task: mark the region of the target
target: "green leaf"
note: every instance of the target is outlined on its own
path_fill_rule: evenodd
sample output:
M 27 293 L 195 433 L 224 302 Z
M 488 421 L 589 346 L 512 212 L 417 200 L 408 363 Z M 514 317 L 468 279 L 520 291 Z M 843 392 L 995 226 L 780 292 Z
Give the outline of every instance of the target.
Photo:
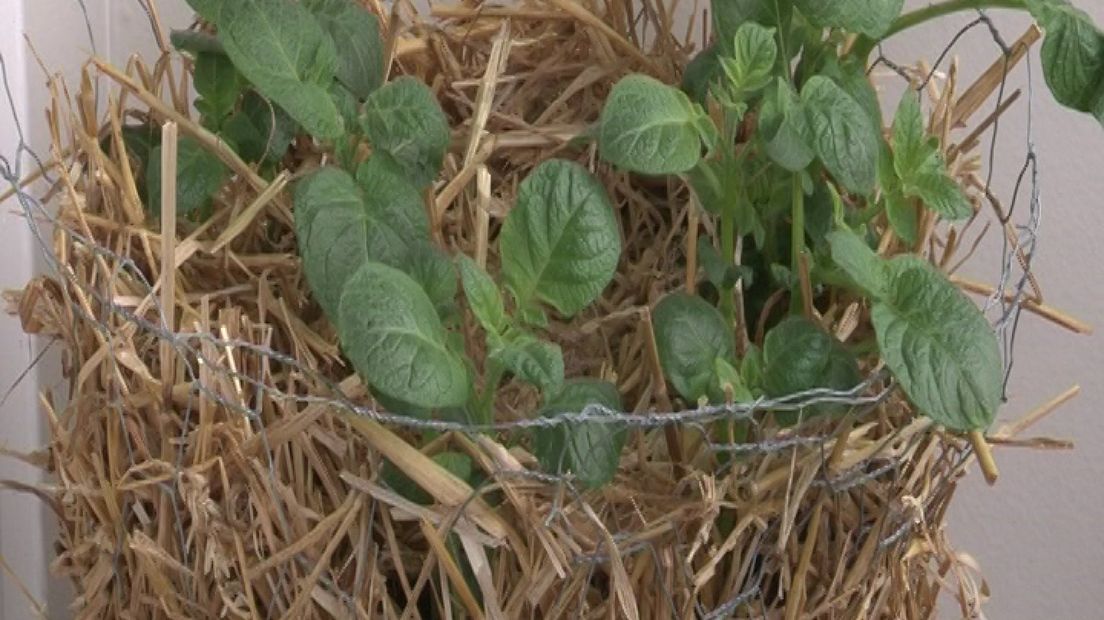
M 426 241 L 429 237 L 429 223 L 422 197 L 397 164 L 385 154 L 375 154 L 359 165 L 356 174 L 356 182 L 363 191 L 366 209 L 373 220 L 372 226 L 379 229 L 381 236 L 377 239 L 372 237 L 373 231 L 369 231 L 370 238 L 369 247 L 381 249 L 376 255 L 378 261 L 400 267 L 404 251 L 398 248 L 397 241 L 401 241 L 403 247 L 408 248 Z M 387 234 L 387 229 L 393 229 L 394 235 Z
M 720 387 L 722 394 L 731 389 L 733 402 L 740 403 L 753 401 L 754 397 L 749 389 L 740 373 L 740 371 L 724 358 L 718 357 L 715 361 L 715 371 Z
M 225 50 L 221 43 L 216 36 L 202 31 L 173 29 L 170 33 L 170 41 L 177 50 L 189 53 L 195 56 L 201 53 L 215 53 L 225 55 Z
M 793 0 L 794 4 L 811 23 L 820 27 L 841 28 L 854 33 L 861 33 L 876 39 L 885 33 L 900 14 L 905 0 Z
M 564 380 L 564 363 L 562 351 L 558 345 L 541 340 L 528 334 L 523 334 L 516 338 L 503 343 L 491 351 L 490 359 L 504 367 L 517 378 L 538 388 L 545 394 L 557 394 L 562 387 Z
M 862 381 L 856 359 L 838 340 L 811 321 L 800 316 L 788 317 L 769 331 L 764 342 L 763 355 L 763 388 L 769 396 L 778 398 L 798 394 L 814 389 L 823 388 L 842 391 L 852 389 Z
M 811 243 L 815 254 L 820 254 L 821 250 L 827 247 L 827 235 L 833 228 L 833 216 L 834 202 L 830 184 L 824 183 L 815 183 L 812 193 L 806 196 L 804 205 L 805 217 L 805 232 Z M 803 182 L 807 179 L 803 178 Z
M 540 164 L 519 186 L 516 205 L 503 223 L 499 239 L 503 275 L 521 308 L 538 299 L 552 306 L 567 318 L 574 315 L 597 299 L 612 279 L 620 257 L 621 242 L 617 221 L 602 184 L 577 163 L 553 159 Z
M 924 202 L 926 206 L 950 220 L 961 220 L 972 216 L 974 212 L 972 204 L 956 181 L 949 176 L 942 170 L 936 170 L 922 175 L 904 185 L 904 192 L 906 197 L 918 197 Z
M 294 196 L 296 228 L 305 276 L 315 297 L 332 321 L 336 321 L 339 301 L 349 279 L 365 261 L 371 259 L 396 267 L 409 267 L 411 249 L 426 239 L 428 227 L 418 194 L 373 157 L 362 165 L 356 181 L 342 170 L 332 167 L 320 169 L 298 183 Z M 360 185 L 370 189 L 362 193 Z
M 200 98 L 196 103 L 196 107 L 203 115 L 209 127 L 219 127 L 223 119 L 231 114 L 245 86 L 244 80 L 229 59 L 223 54 L 204 52 L 197 55 L 194 69 L 193 84 Z
M 248 91 L 242 101 L 240 109 L 224 122 L 220 134 L 230 140 L 236 145 L 239 154 L 246 162 L 278 162 L 285 155 L 298 129 L 296 123 L 285 111 L 254 91 Z
M 764 141 L 766 154 L 774 161 L 785 169 L 795 172 L 806 169 L 816 156 L 811 145 L 811 137 L 807 119 L 800 100 L 795 90 L 786 80 L 778 79 L 773 87 L 766 90 L 759 118 L 759 132 Z
M 433 499 L 431 495 L 390 461 L 385 461 L 380 476 L 382 482 L 404 498 L 420 505 L 429 505 L 433 503 Z M 433 456 L 432 460 L 440 467 L 462 480 L 471 481 L 474 470 L 472 460 L 467 454 L 456 452 L 442 452 Z
M 654 175 L 683 173 L 694 167 L 702 157 L 702 144 L 696 120 L 702 114 L 683 92 L 645 75 L 634 74 L 621 79 L 613 88 L 600 115 L 598 140 L 600 157 L 616 166 L 634 172 Z
M 876 298 L 883 297 L 888 294 L 889 278 L 885 260 L 879 256 L 857 235 L 850 231 L 840 229 L 827 234 L 827 238 L 831 248 L 833 261 L 861 288 Z
M 960 431 L 985 429 L 992 423 L 1001 401 L 1003 373 L 997 338 L 982 313 L 939 272 L 924 260 L 910 256 L 901 256 L 889 262 L 890 284 L 888 294 L 873 305 L 872 318 L 883 359 L 909 398 L 924 413 L 943 426 Z
M 340 341 L 346 354 L 362 377 L 378 391 L 416 406 L 430 408 L 457 407 L 466 403 L 470 394 L 470 379 L 464 360 L 448 349 L 446 333 L 430 299 L 419 284 L 403 272 L 380 263 L 368 261 L 363 264 L 347 282 L 340 298 L 337 324 Z
M 710 93 L 729 122 L 735 126 L 742 122 L 746 116 L 750 106 L 747 95 L 726 86 L 726 81 L 721 81 Z M 719 131 L 713 123 L 712 119 L 703 113 L 697 119 L 694 126 L 699 127 L 699 132 L 701 136 L 700 127 L 703 123 L 713 125 L 715 134 L 719 135 Z M 714 145 L 710 143 L 705 143 L 706 150 L 710 153 L 714 152 Z
M 294 199 L 296 228 L 304 274 L 315 298 L 332 321 L 336 322 L 339 302 L 347 281 L 369 258 L 367 232 L 370 215 L 365 207 L 363 196 L 354 179 L 340 169 L 329 167 L 318 170 L 300 181 L 295 189 Z M 406 246 L 400 240 L 395 240 L 396 253 L 402 253 Z
M 719 289 L 726 288 L 733 286 L 740 280 L 740 270 L 728 260 L 721 258 L 721 254 L 713 244 L 713 240 L 703 234 L 698 240 L 698 263 L 705 272 L 705 278 L 715 287 Z
M 456 270 L 453 262 L 448 255 L 427 240 L 413 242 L 410 246 L 405 264 L 395 265 L 409 275 L 421 286 L 437 310 L 439 315 L 443 317 L 449 316 L 455 308 L 456 295 L 458 291 Z
M 702 159 L 696 166 L 685 174 L 702 207 L 711 213 L 720 214 L 735 204 L 735 196 L 739 196 L 739 172 L 732 158 L 722 157 L 718 159 Z
M 186 0 L 187 4 L 201 17 L 205 20 L 211 22 L 217 22 L 223 0 Z
M 720 0 L 712 6 L 714 32 L 719 40 L 731 40 L 740 26 L 750 22 L 754 22 L 764 26 L 778 26 L 788 24 L 792 10 L 792 0 Z
M 740 373 L 743 382 L 753 393 L 758 390 L 762 390 L 764 366 L 763 357 L 761 349 L 752 344 L 749 348 L 741 362 Z
M 457 259 L 461 276 L 463 287 L 468 304 L 473 314 L 484 330 L 491 334 L 501 334 L 507 323 L 503 299 L 498 287 L 491 277 L 473 260 L 466 256 L 462 255 Z
M 1089 15 L 1064 0 L 1028 0 L 1027 4 L 1032 14 L 1046 32 L 1041 54 L 1044 76 L 1048 86 L 1059 103 L 1076 110 L 1092 114 L 1104 125 L 1104 35 L 1093 23 Z
M 931 209 L 952 220 L 965 219 L 973 214 L 973 207 L 959 186 L 948 174 L 937 144 L 925 131 L 919 103 L 912 94 L 906 94 L 898 108 L 893 125 L 893 152 L 891 158 L 892 167 L 897 179 L 890 178 L 889 171 L 880 168 L 880 175 L 887 201 L 887 210 L 891 223 L 902 238 L 909 240 L 905 233 L 910 233 L 913 243 L 918 234 L 902 219 L 908 215 L 907 198 L 919 198 Z M 912 222 L 911 227 L 915 229 L 916 223 Z
M 895 115 L 892 129 L 893 167 L 899 178 L 905 179 L 915 175 L 931 164 L 930 160 L 938 154 L 938 149 L 926 132 L 920 106 L 914 94 L 910 91 L 903 97 Z
M 190 137 L 181 137 L 177 146 L 178 151 L 176 173 L 177 178 L 176 211 L 177 215 L 187 215 L 203 210 L 211 205 L 213 197 L 229 179 L 229 171 L 219 158 Z M 162 146 L 158 145 L 150 151 L 149 168 L 147 172 L 148 208 L 153 214 L 160 215 L 162 185 L 161 168 Z
M 331 85 L 330 94 L 347 128 L 352 134 L 359 124 L 359 103 L 355 95 L 339 82 L 335 82 Z M 348 140 L 350 136 L 346 135 L 343 139 Z
M 592 489 L 600 487 L 611 481 L 616 474 L 627 431 L 624 424 L 613 422 L 588 421 L 577 423 L 565 423 L 552 427 L 534 429 L 534 452 L 544 470 L 555 475 L 572 472 L 584 487 Z M 542 417 L 553 417 L 567 413 L 581 413 L 588 405 L 600 405 L 614 411 L 622 410 L 620 395 L 613 384 L 599 380 L 583 379 L 567 382 L 560 393 L 551 398 L 541 412 Z
M 339 82 L 335 81 L 331 85 L 330 94 L 342 117 L 348 133 L 334 142 L 334 159 L 339 166 L 348 169 L 355 168 L 360 157 L 360 146 L 363 140 L 360 129 L 360 102 L 355 95 Z M 386 153 L 379 153 L 379 155 L 386 155 Z
M 427 408 L 415 406 L 396 398 L 390 397 L 373 389 L 368 386 L 372 392 L 372 396 L 379 405 L 385 411 L 396 415 L 400 415 L 422 419 L 430 419 L 434 412 Z
M 379 24 L 376 16 L 355 0 L 307 0 L 303 3 L 319 21 L 324 29 L 337 44 L 337 60 L 336 77 L 345 87 L 360 99 L 366 98 L 383 83 L 383 46 L 381 42 Z
M 883 143 L 879 160 L 879 176 L 883 203 L 889 223 L 896 234 L 907 243 L 912 245 L 917 242 L 919 234 L 918 214 L 911 201 L 904 196 L 895 166 L 895 154 Z
M 757 196 L 753 198 L 748 196 L 754 189 L 748 179 L 748 174 L 745 170 L 746 163 L 745 158 L 736 156 L 729 150 L 721 153 L 717 158 L 704 159 L 693 169 L 685 175 L 702 207 L 709 212 L 720 215 L 727 211 L 733 216 L 736 229 L 746 234 L 759 234 L 763 232 L 763 220 L 756 206 L 761 204 Z
M 890 224 L 895 233 L 907 244 L 914 245 L 918 242 L 919 231 L 918 214 L 909 201 L 898 193 L 886 193 L 884 197 L 887 217 Z
M 754 92 L 769 84 L 778 53 L 774 29 L 764 27 L 754 22 L 747 22 L 739 27 L 735 34 L 731 55 L 723 55 L 720 59 L 721 65 L 729 81 L 728 87 L 741 92 Z
M 860 194 L 868 194 L 873 191 L 876 183 L 879 142 L 878 133 L 871 125 L 870 119 L 859 104 L 833 81 L 825 77 L 817 75 L 809 79 L 803 87 L 801 98 L 806 112 L 814 149 L 830 173 L 848 190 Z
M 334 43 L 311 14 L 301 4 L 282 0 L 238 0 L 223 5 L 218 21 L 220 40 L 236 68 L 264 95 L 274 101 L 314 136 L 329 140 L 338 139 L 345 131 L 341 117 L 328 92 L 335 75 L 337 60 Z
M 745 266 L 738 267 L 731 261 L 726 261 L 707 236 L 703 235 L 698 238 L 698 254 L 699 260 L 709 282 L 719 289 L 727 289 L 733 287 L 743 279 L 745 287 L 750 286 L 751 270 Z
M 701 105 L 705 104 L 711 88 L 721 71 L 720 60 L 716 44 L 711 44 L 698 53 L 685 67 L 682 80 L 682 89 L 688 94 L 691 99 Z
M 882 113 L 882 102 L 868 75 L 866 65 L 860 60 L 852 57 L 836 58 L 834 52 L 827 60 L 821 69 L 820 73 L 836 82 L 847 94 L 859 104 L 866 113 L 869 120 L 873 137 L 880 141 L 882 137 L 883 118 Z
M 525 325 L 540 329 L 548 328 L 549 322 L 547 315 L 541 307 L 537 306 L 531 306 L 517 310 L 516 314 L 519 320 Z
M 455 452 L 442 452 L 432 457 L 434 462 L 453 475 L 463 481 L 469 481 L 473 478 L 474 469 L 472 460 L 467 454 Z
M 150 157 L 150 152 L 161 143 L 161 132 L 154 124 L 141 124 L 139 125 L 124 125 L 121 130 L 124 147 L 131 156 L 138 158 L 141 164 L 146 164 Z
M 160 145 L 161 134 L 160 128 L 152 124 L 145 123 L 137 125 L 124 125 L 121 129 L 124 150 L 129 158 L 133 173 L 139 181 L 139 196 L 148 196 L 145 180 L 149 173 L 152 153 L 155 148 Z M 106 136 L 101 142 L 101 149 L 118 159 L 121 155 L 115 151 L 114 141 L 111 136 Z M 159 155 L 156 163 L 159 167 Z
M 390 154 L 419 188 L 430 185 L 439 173 L 450 141 L 450 132 L 447 120 L 434 95 L 426 85 L 408 76 L 403 76 L 376 90 L 367 99 L 361 121 L 363 129 L 374 149 Z
M 790 266 L 779 263 L 773 263 L 768 267 L 773 281 L 778 288 L 791 289 L 797 286 L 798 282 L 796 276 L 791 269 Z
M 696 403 L 702 396 L 709 396 L 717 381 L 715 362 L 716 358 L 730 359 L 734 357 L 734 346 L 731 331 L 719 311 L 713 306 L 700 298 L 683 293 L 673 293 L 664 298 L 655 308 L 653 315 L 653 323 L 660 362 L 666 376 L 677 392 L 689 403 Z
M 702 112 L 695 120 L 695 128 L 698 132 L 699 136 L 703 146 L 708 153 L 714 153 L 719 145 L 722 138 L 718 129 L 711 118 Z
M 730 268 L 735 266 L 729 262 L 723 259 L 710 238 L 704 234 L 698 237 L 697 252 L 699 263 L 705 273 L 707 280 L 719 289 L 724 288 L 730 275 Z

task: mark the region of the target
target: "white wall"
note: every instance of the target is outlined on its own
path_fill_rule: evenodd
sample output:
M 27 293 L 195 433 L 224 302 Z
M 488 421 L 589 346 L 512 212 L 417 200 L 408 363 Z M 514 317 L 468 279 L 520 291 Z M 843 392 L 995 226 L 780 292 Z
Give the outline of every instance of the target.
M 33 148 L 41 154 L 48 153 L 48 136 L 44 130 L 43 114 L 48 98 L 44 76 L 22 39 L 25 32 L 48 67 L 76 80 L 82 62 L 93 52 L 79 0 L 0 0 L 0 50 L 6 63 L 9 81 L 16 96 L 16 109 Z M 53 516 L 34 498 L 0 490 L 0 554 L 38 601 L 48 602 L 48 618 L 67 618 L 66 607 L 70 596 L 66 582 L 48 578 L 46 568 L 51 558 Z M 149 53 L 156 48 L 146 15 L 138 0 L 84 0 L 97 53 L 121 64 L 133 52 Z M 0 446 L 26 452 L 42 447 L 46 440 L 37 395 L 39 391 L 56 387 L 58 372 L 32 373 L 14 389 L 0 409 Z M 16 202 L 9 201 L 0 208 L 0 290 L 19 287 L 43 267 L 41 257 L 34 247 Z M 36 357 L 39 344 L 22 334 L 17 321 L 0 315 L 0 399 Z M 33 617 L 29 604 L 14 581 L 5 574 L 0 575 L 0 619 L 13 620 Z M 5 100 L 0 113 L 0 154 L 10 158 L 16 144 L 16 132 Z M 160 10 L 167 25 L 185 26 L 190 22 L 190 12 L 181 0 L 162 0 Z M 40 479 L 36 470 L 0 457 L 0 478 L 32 482 Z
M 1077 439 L 1078 449 L 1072 453 L 1042 453 L 1004 449 L 996 454 L 1003 476 L 997 488 L 986 488 L 975 472 L 961 490 L 950 518 L 953 541 L 980 559 L 995 598 L 987 608 L 992 618 L 1098 618 L 1104 605 L 1104 461 L 1097 456 L 1104 441 L 1104 418 L 1096 411 L 1104 396 L 1100 375 L 1104 365 L 1104 351 L 1095 338 L 1073 337 L 1028 316 L 1023 321 L 1010 401 L 1002 417 L 1015 418 L 1076 382 L 1084 386 L 1082 397 L 1034 430 L 1040 433 Z M 1104 130 L 1094 120 L 1059 109 L 1046 93 L 1035 58 L 1035 139 L 1041 159 L 1045 208 L 1041 251 L 1035 266 L 1047 300 L 1093 323 L 1104 319 L 1104 292 L 1099 287 L 1102 258 L 1099 236 L 1104 229 Z M 21 34 L 27 32 L 50 66 L 72 73 L 90 50 L 77 0 L 0 0 L 0 49 L 6 58 L 21 117 L 30 120 L 32 144 L 42 150 L 45 137 L 39 120 L 46 98 L 41 75 L 23 48 Z M 50 542 L 44 534 L 47 514 L 31 499 L 6 493 L 0 496 L 0 551 L 40 600 L 50 594 L 44 567 Z M 137 0 L 86 0 L 100 52 L 119 63 L 131 51 L 152 49 L 153 41 Z M 0 429 L 5 447 L 30 450 L 43 443 L 34 382 L 24 382 L 2 407 Z M 0 289 L 21 285 L 34 270 L 34 253 L 22 222 L 6 204 L 0 213 Z M 887 52 L 899 61 L 932 56 L 969 16 L 967 14 L 912 33 L 887 45 Z M 34 348 L 13 320 L 0 317 L 0 393 L 6 390 L 32 359 Z M 1013 111 L 1002 125 L 996 188 L 1006 202 L 1023 153 L 1024 128 L 1022 111 Z M 995 48 L 984 29 L 965 38 L 955 52 L 963 61 L 962 79 L 967 81 L 994 58 Z M 29 618 L 28 608 L 9 578 L 0 585 L 0 618 Z M 160 0 L 163 16 L 169 24 L 186 25 L 188 12 L 182 0 Z M 1028 24 L 1022 16 L 994 11 L 993 15 L 1010 41 Z M 7 154 L 15 136 L 6 113 L 0 114 L 0 152 Z M 979 277 L 992 277 L 996 258 L 990 250 L 971 270 Z M 1094 0 L 1074 0 L 1103 25 L 1104 3 Z M 0 459 L 0 478 L 34 475 Z M 55 591 L 49 617 L 61 617 L 62 606 Z M 1013 83 L 1023 85 L 1026 74 L 1022 68 Z M 909 0 L 912 8 L 928 2 Z
M 33 591 L 41 596 L 45 591 L 46 574 L 43 568 L 48 548 L 45 536 L 48 516 L 43 506 L 32 498 L 5 493 L 0 496 L 0 553 Z M 25 450 L 42 444 L 42 426 L 35 405 L 35 378 L 33 374 L 19 389 L 9 395 L 2 407 L 2 443 L 8 448 Z M 0 216 L 0 289 L 19 286 L 31 273 L 31 243 L 22 223 L 9 213 L 15 207 L 8 202 Z M 22 42 L 17 35 L 25 18 L 22 3 L 11 0 L 2 0 L 3 14 L 8 16 L 7 24 L 17 24 L 12 31 L 5 24 L 0 41 L 0 52 L 3 56 L 9 84 L 16 94 L 15 106 L 18 114 L 25 119 L 28 107 L 25 95 L 28 86 Z M 22 335 L 17 323 L 0 317 L 0 398 L 34 357 L 32 342 Z M 3 617 L 19 618 L 27 615 L 27 606 L 6 574 L 0 585 L 0 607 Z M 5 100 L 0 120 L 0 153 L 11 159 L 17 141 L 15 128 Z M 9 459 L 0 459 L 0 478 L 26 480 L 34 478 L 36 472 Z

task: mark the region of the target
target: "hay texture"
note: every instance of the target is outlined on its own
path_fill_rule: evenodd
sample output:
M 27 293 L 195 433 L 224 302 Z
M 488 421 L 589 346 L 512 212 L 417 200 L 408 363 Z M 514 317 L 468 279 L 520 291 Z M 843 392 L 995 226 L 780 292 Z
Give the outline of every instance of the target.
M 341 356 L 334 332 L 308 294 L 297 256 L 288 185 L 328 160 L 311 142 L 298 142 L 270 181 L 190 119 L 188 62 L 168 52 L 151 65 L 135 59 L 121 69 L 93 59 L 75 89 L 53 79 L 53 149 L 44 158 L 55 220 L 38 213 L 56 273 L 36 280 L 9 300 L 28 331 L 59 340 L 70 392 L 68 402 L 42 401 L 52 441 L 37 458 L 56 482 L 45 492 L 61 527 L 53 570 L 73 580 L 78 618 L 924 618 L 932 616 L 941 589 L 957 598 L 964 614 L 975 613 L 987 592 L 971 561 L 948 543 L 942 521 L 956 484 L 975 453 L 968 439 L 945 434 L 891 393 L 850 415 L 780 430 L 768 423 L 753 425 L 747 451 L 722 457 L 710 449 L 701 424 L 634 426 L 614 483 L 591 492 L 541 474 L 523 433 L 442 432 L 426 444 L 422 431 L 351 411 L 350 406 L 379 408 Z M 633 70 L 675 82 L 703 25 L 695 22 L 673 35 L 675 7 L 664 4 L 550 0 L 497 5 L 473 3 L 439 6 L 419 17 L 402 4 L 382 17 L 394 74 L 414 75 L 432 86 L 453 124 L 454 140 L 442 177 L 427 198 L 438 244 L 497 270 L 496 234 L 521 178 L 551 155 L 580 161 L 603 179 L 615 206 L 626 245 L 617 277 L 596 307 L 549 330 L 566 352 L 567 374 L 615 380 L 628 408 L 645 416 L 695 405 L 671 400 L 655 360 L 648 309 L 665 293 L 694 285 L 694 239 L 711 226 L 680 183 L 633 178 L 598 163 L 591 146 L 578 146 L 614 81 Z M 121 155 L 123 126 L 171 123 L 218 154 L 234 173 L 208 221 L 167 224 L 144 208 L 133 160 Z M 973 116 L 1000 83 L 1001 72 L 985 74 L 971 89 L 957 89 L 954 70 L 929 84 L 937 135 L 968 122 L 993 123 Z M 870 329 L 863 307 L 842 305 L 816 315 L 844 341 Z M 945 143 L 958 178 L 978 195 L 977 137 Z M 487 481 L 475 489 L 438 466 L 430 456 L 446 450 L 469 454 Z M 500 400 L 499 421 L 530 418 L 536 394 L 508 383 Z M 949 268 L 967 236 L 960 230 L 949 238 L 924 221 L 933 259 Z M 382 478 L 386 461 L 403 471 L 429 495 L 414 503 Z M 1075 330 L 1088 328 L 1040 302 L 1027 308 Z M 1007 442 L 1047 408 L 995 440 Z M 969 291 L 992 292 L 982 284 L 958 280 Z M 1039 34 L 1033 30 L 1016 45 L 1025 50 Z M 1000 206 L 978 197 L 978 213 Z M 96 86 L 105 88 L 104 106 L 96 106 Z

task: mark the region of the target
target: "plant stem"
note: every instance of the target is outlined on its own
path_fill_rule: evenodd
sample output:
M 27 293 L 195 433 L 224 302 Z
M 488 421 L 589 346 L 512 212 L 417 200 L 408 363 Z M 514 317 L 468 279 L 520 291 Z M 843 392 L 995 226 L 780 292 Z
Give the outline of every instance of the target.
M 879 40 L 885 40 L 901 32 L 926 22 L 958 12 L 981 9 L 994 8 L 1026 9 L 1026 0 L 949 0 L 944 2 L 917 9 L 902 15 L 895 20 L 888 30 Z M 867 58 L 873 49 L 879 41 L 863 36 L 855 45 L 853 52 L 860 58 Z
M 484 390 L 477 403 L 477 413 L 480 417 L 480 424 L 490 424 L 494 422 L 494 413 L 493 409 L 498 386 L 502 379 L 505 373 L 505 369 L 499 364 L 488 361 L 485 378 Z
M 736 343 L 736 353 L 741 359 L 746 355 L 750 344 L 747 325 L 746 308 L 744 298 L 744 280 L 742 277 L 736 284 L 734 288 L 735 321 Z M 734 255 L 734 265 L 739 268 L 742 264 L 742 257 L 744 240 L 742 236 L 736 241 Z
M 700 215 L 697 201 L 695 196 L 692 200 L 688 210 L 688 217 L 686 243 L 687 266 L 686 271 L 686 292 L 691 295 L 697 295 L 697 282 L 699 265 L 698 258 L 698 239 L 700 220 Z
M 791 245 L 792 254 L 791 271 L 794 281 L 790 307 L 792 313 L 800 313 L 805 305 L 804 295 L 798 277 L 802 267 L 801 263 L 805 248 L 805 221 L 804 192 L 800 175 L 796 173 L 793 177 L 792 196 L 792 212 Z
M 902 15 L 891 25 L 890 29 L 882 38 L 886 38 L 922 23 L 961 11 L 994 8 L 1026 9 L 1026 0 L 950 0 L 946 2 L 918 9 Z
M 659 355 L 654 326 L 650 310 L 645 309 L 642 314 L 646 339 L 647 350 L 652 370 L 652 383 L 654 387 L 656 401 L 661 409 L 665 411 L 673 411 L 673 405 L 668 394 L 664 375 Z M 666 444 L 677 479 L 681 480 L 685 475 L 684 459 L 682 447 L 682 437 L 677 428 L 671 425 L 664 425 L 664 435 Z
M 735 262 L 735 211 L 741 207 L 738 197 L 733 197 L 733 202 L 721 211 L 721 253 L 727 265 Z M 733 295 L 734 291 L 734 286 L 725 285 L 722 289 L 720 299 L 720 309 L 730 330 L 735 328 L 735 311 Z

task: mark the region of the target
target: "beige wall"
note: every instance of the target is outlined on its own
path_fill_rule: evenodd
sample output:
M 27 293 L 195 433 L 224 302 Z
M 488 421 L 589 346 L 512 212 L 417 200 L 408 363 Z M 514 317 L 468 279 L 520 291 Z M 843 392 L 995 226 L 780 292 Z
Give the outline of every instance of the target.
M 1012 449 L 996 453 L 1003 475 L 997 487 L 987 488 L 973 471 L 959 493 L 949 526 L 954 541 L 981 561 L 994 597 L 986 611 L 998 619 L 1097 618 L 1104 607 L 1104 471 L 1104 418 L 1097 410 L 1104 397 L 1100 376 L 1104 368 L 1104 351 L 1096 338 L 1073 337 L 1031 317 L 1024 317 L 1009 403 L 1001 417 L 1012 420 L 1076 382 L 1084 386 L 1082 397 L 1034 430 L 1038 433 L 1077 439 L 1078 449 L 1071 453 L 1043 453 Z M 1035 96 L 1034 138 L 1041 160 L 1044 207 L 1042 238 L 1036 269 L 1047 300 L 1093 323 L 1104 319 L 1104 294 L 1099 273 L 1104 265 L 1100 239 L 1104 223 L 1104 129 L 1089 117 L 1060 111 L 1046 92 L 1036 57 L 1034 67 Z M 32 143 L 43 146 L 40 117 L 44 99 L 41 76 L 22 52 L 20 33 L 26 30 L 50 66 L 71 72 L 89 50 L 76 0 L 1 0 L 0 43 L 24 118 L 30 118 Z M 44 564 L 49 544 L 44 530 L 47 514 L 33 501 L 9 494 L 0 495 L 0 550 L 35 594 L 44 600 L 48 593 Z M 119 62 L 132 50 L 149 49 L 153 43 L 137 0 L 86 0 L 101 53 Z M 0 432 L 5 447 L 29 450 L 43 441 L 32 383 L 26 382 L 2 405 Z M 23 224 L 7 204 L 0 213 L 0 289 L 21 284 L 34 269 L 33 252 Z M 1025 148 L 1024 108 L 1022 103 L 1005 118 L 997 161 L 997 192 L 1007 202 Z M 933 56 L 969 16 L 965 14 L 887 44 L 887 54 L 900 61 Z M 4 393 L 33 357 L 34 349 L 12 320 L 0 317 L 0 393 Z M 995 57 L 996 50 L 983 28 L 966 37 L 957 48 L 966 81 Z M 10 578 L 0 588 L 0 618 L 31 617 Z M 993 14 L 1009 41 L 1028 25 L 1023 17 L 994 10 Z M 185 25 L 188 12 L 182 0 L 160 0 L 167 22 Z M 978 278 L 992 279 L 997 256 L 989 249 L 969 271 Z M 8 154 L 13 134 L 7 114 L 0 114 L 0 152 Z M 28 470 L 0 460 L 0 478 L 33 475 Z M 1103 24 L 1104 1 L 1075 0 Z M 62 617 L 60 599 L 55 591 L 50 618 Z M 1021 67 L 1012 83 L 1025 86 L 1027 72 Z M 912 8 L 929 3 L 910 0 Z
M 994 619 L 1081 619 L 1104 617 L 1104 420 L 1099 408 L 1104 399 L 1104 353 L 1098 336 L 1076 337 L 1026 314 L 1019 334 L 1008 404 L 1001 413 L 1002 420 L 1015 419 L 1077 383 L 1084 387 L 1081 396 L 1030 433 L 1076 439 L 1075 452 L 1038 452 L 1021 449 L 1001 449 L 995 454 L 1003 476 L 996 487 L 988 488 L 974 470 L 960 489 L 949 520 L 952 539 L 981 562 L 994 597 L 986 612 Z M 1100 288 L 1104 257 L 1100 240 L 1104 229 L 1104 129 L 1089 116 L 1071 113 L 1054 104 L 1045 86 L 1036 53 L 1032 59 L 1034 95 L 1033 138 L 1040 158 L 1043 217 L 1035 269 L 1046 301 L 1104 329 L 1104 290 Z M 1026 148 L 1026 108 L 1023 101 L 1005 117 L 1000 129 L 994 185 L 1000 198 L 1007 204 Z M 956 26 L 970 21 L 970 13 L 915 32 L 887 45 L 887 54 L 900 59 L 928 56 L 953 34 Z M 964 67 L 960 79 L 969 80 L 996 57 L 997 51 L 985 27 L 967 36 L 956 49 Z M 1031 21 L 1017 12 L 990 12 L 1009 43 L 1019 36 Z M 973 277 L 994 281 L 999 246 L 982 253 L 968 270 Z M 1104 24 L 1104 1 L 1073 0 L 1100 24 Z M 1009 84 L 1009 88 L 1027 87 L 1027 68 L 1020 67 Z M 929 2 L 908 0 L 905 7 L 923 6 Z

